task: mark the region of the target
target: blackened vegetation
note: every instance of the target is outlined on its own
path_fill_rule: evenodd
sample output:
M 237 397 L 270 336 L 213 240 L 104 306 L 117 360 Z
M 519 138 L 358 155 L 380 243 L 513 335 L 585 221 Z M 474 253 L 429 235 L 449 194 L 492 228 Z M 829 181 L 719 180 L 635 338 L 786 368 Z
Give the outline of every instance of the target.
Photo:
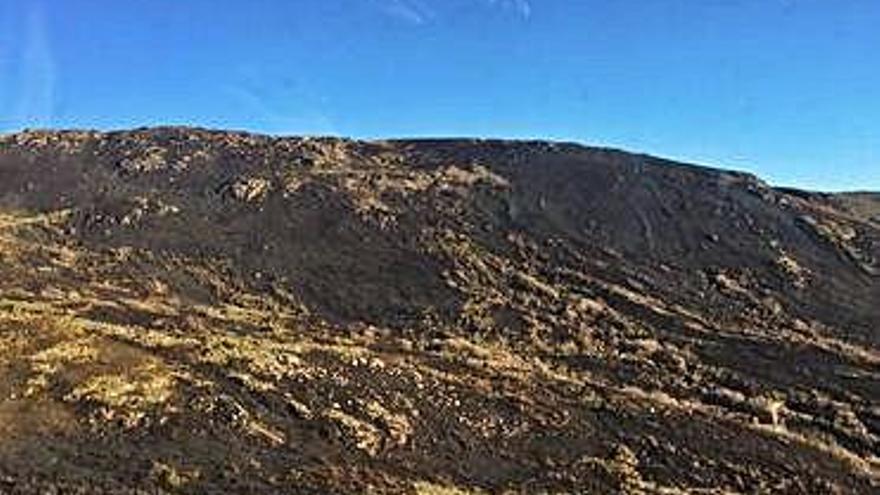
M 880 435 L 880 202 L 876 193 L 826 194 L 774 188 L 749 175 L 567 143 L 449 140 L 363 142 L 328 138 L 284 138 L 186 128 L 161 128 L 109 133 L 32 131 L 0 138 L 0 492 L 172 493 L 687 493 L 694 490 L 760 493 L 871 493 L 878 490 Z

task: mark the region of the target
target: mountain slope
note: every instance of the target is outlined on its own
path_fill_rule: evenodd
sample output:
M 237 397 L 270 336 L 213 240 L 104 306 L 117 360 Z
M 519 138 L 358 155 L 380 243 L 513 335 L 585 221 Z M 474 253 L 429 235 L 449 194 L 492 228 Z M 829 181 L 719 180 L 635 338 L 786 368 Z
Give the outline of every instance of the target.
M 752 176 L 574 144 L 461 140 L 363 142 L 328 138 L 284 138 L 180 128 L 160 128 L 121 132 L 30 132 L 0 137 L 0 429 L 0 486 L 24 493 L 54 487 L 86 493 L 162 490 L 182 493 L 351 492 L 423 493 L 492 492 L 684 493 L 694 490 L 796 493 L 869 493 L 878 488 L 880 421 L 880 229 L 876 194 L 830 195 L 772 188 Z

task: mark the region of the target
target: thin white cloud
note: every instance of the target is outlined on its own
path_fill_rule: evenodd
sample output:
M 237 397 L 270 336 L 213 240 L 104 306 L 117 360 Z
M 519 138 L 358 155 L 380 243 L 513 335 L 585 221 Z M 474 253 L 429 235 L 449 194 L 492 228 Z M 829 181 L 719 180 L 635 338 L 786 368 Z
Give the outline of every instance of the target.
M 504 9 L 513 11 L 522 18 L 527 20 L 531 17 L 532 11 L 531 3 L 527 0 L 484 0 L 491 6 L 495 6 Z
M 433 20 L 435 16 L 434 10 L 429 7 L 426 3 L 418 0 L 378 0 L 377 4 L 383 12 L 392 17 L 410 24 L 418 25 L 422 25 Z
M 531 5 L 528 0 L 513 0 L 515 7 L 522 17 L 526 19 L 530 18 L 532 13 L 532 9 Z
M 50 127 L 54 116 L 57 78 L 55 58 L 53 54 L 46 15 L 43 5 L 39 2 L 33 2 L 26 15 L 22 50 L 19 58 L 20 68 L 20 89 L 17 96 L 16 119 L 23 124 L 32 127 Z
M 445 9 L 449 11 L 451 7 L 447 0 L 370 0 L 380 11 L 389 16 L 405 23 L 418 26 L 438 21 Z M 533 11 L 529 0 L 473 0 L 477 3 L 494 10 L 511 12 L 522 19 L 527 20 L 531 17 Z

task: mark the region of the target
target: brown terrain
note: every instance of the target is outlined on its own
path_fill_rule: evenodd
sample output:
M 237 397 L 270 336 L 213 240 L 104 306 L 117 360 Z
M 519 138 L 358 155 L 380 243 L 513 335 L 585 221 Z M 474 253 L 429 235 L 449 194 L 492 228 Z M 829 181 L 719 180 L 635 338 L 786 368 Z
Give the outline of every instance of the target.
M 358 141 L 326 138 L 285 138 L 181 128 L 157 128 L 112 133 L 31 131 L 0 137 L 0 493 L 207 493 L 407 493 L 417 495 L 516 493 L 757 493 L 880 494 L 880 193 L 827 194 L 772 188 L 752 175 L 680 164 L 644 155 L 560 143 L 471 140 Z

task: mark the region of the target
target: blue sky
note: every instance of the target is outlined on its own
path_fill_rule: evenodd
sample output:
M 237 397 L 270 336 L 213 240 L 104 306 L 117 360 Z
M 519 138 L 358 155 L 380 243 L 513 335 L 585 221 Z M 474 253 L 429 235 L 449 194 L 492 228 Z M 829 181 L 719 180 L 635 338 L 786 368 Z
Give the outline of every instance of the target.
M 63 0 L 1 0 L 0 5 L 0 132 L 29 127 L 119 128 L 163 124 L 186 124 L 284 134 L 331 134 L 357 137 L 474 136 L 563 139 L 624 148 L 698 163 L 752 171 L 776 184 L 821 189 L 880 189 L 880 0 L 260 0 Z

